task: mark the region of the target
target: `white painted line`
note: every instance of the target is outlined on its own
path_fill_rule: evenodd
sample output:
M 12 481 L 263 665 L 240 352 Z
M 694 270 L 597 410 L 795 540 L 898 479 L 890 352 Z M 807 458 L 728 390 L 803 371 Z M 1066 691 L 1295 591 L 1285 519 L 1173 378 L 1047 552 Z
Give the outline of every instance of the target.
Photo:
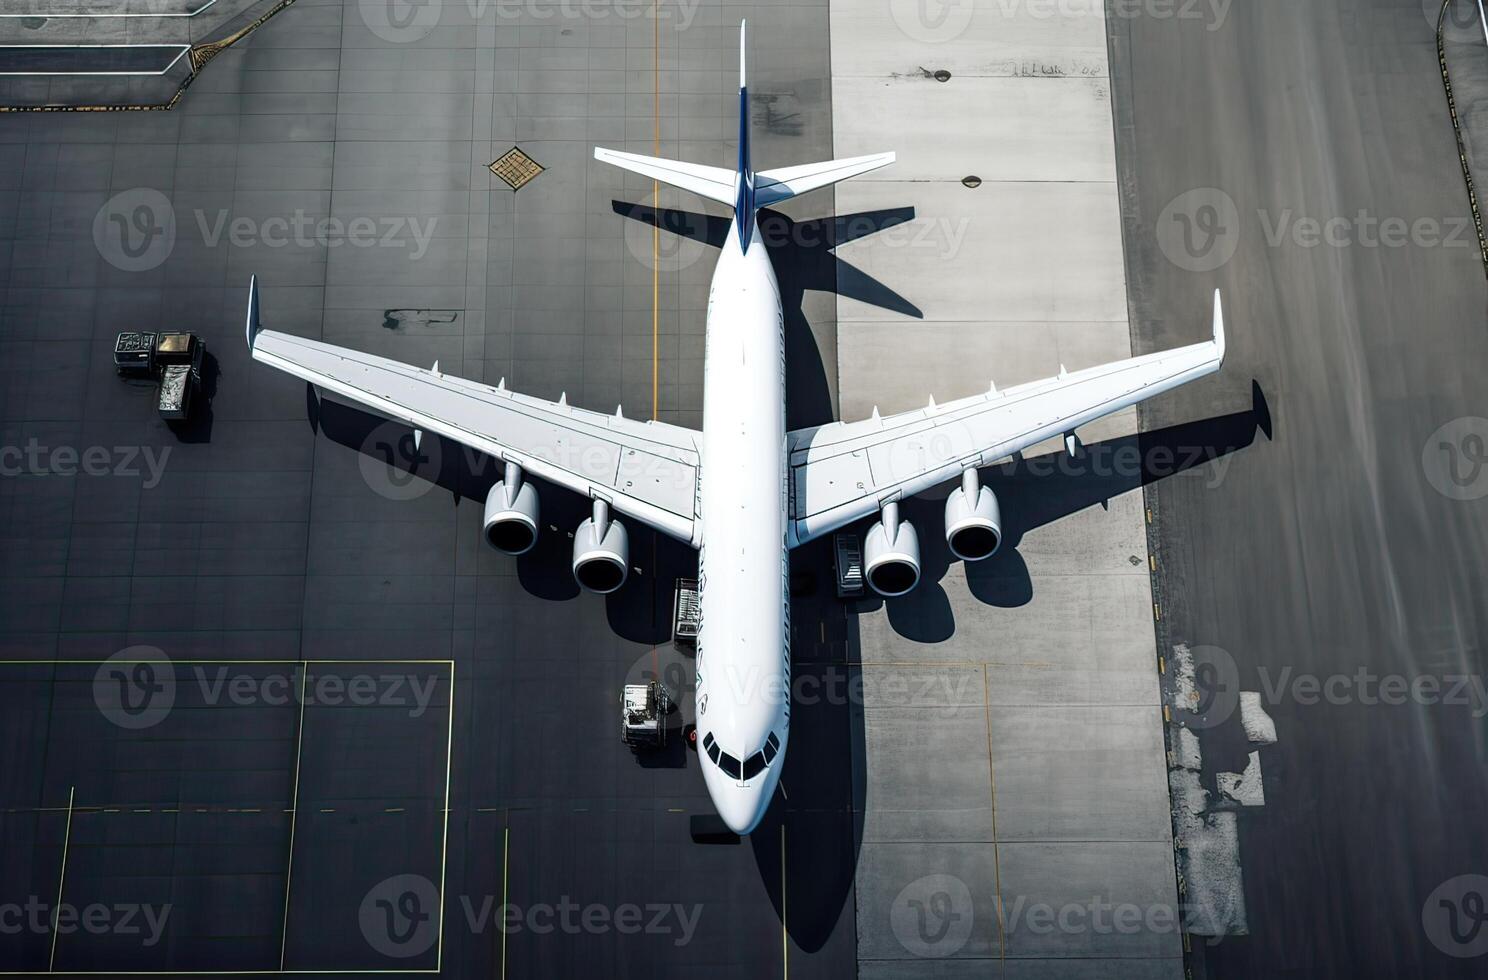
M 0 54 L 8 50 L 28 49 L 81 50 L 146 48 L 175 49 L 177 54 L 165 67 L 157 71 L 39 71 L 17 72 L 0 71 L 0 77 L 138 77 L 142 76 L 157 77 L 167 73 L 192 49 L 190 44 L 116 44 L 112 45 L 0 45 Z
M 158 13 L 105 13 L 101 12 L 63 13 L 32 12 L 28 13 L 0 13 L 0 19 L 25 18 L 66 19 L 106 19 L 149 18 L 194 18 L 215 4 L 218 0 L 208 0 L 204 4 L 188 12 Z

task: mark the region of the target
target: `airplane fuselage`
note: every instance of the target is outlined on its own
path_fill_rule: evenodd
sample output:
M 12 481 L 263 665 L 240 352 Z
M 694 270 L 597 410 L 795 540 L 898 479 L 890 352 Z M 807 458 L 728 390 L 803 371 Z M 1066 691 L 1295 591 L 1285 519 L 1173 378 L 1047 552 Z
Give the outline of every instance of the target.
M 784 762 L 790 711 L 788 499 L 783 313 L 776 275 L 756 227 L 745 250 L 733 228 L 725 241 L 712 280 L 707 311 L 702 459 L 709 461 L 699 476 L 699 508 L 703 530 L 699 553 L 699 597 L 701 620 L 697 643 L 696 712 L 699 754 L 709 792 L 722 818 L 735 833 L 749 833 L 767 809 Z

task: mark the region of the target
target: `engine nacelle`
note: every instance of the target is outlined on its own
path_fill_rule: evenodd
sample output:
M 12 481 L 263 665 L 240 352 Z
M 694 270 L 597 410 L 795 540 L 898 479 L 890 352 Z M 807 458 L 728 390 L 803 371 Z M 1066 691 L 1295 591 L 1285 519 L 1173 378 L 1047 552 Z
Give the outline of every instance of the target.
M 609 519 L 608 506 L 605 501 L 596 499 L 593 506 L 593 515 L 580 524 L 575 531 L 572 568 L 575 579 L 584 589 L 600 594 L 607 594 L 618 590 L 627 580 L 629 568 L 628 536 L 623 524 Z
M 1002 539 L 1000 508 L 993 490 L 979 484 L 976 469 L 966 469 L 963 474 L 962 486 L 954 490 L 945 501 L 945 540 L 952 553 L 964 561 L 978 561 L 991 557 L 999 549 Z
M 483 531 L 487 543 L 497 550 L 512 556 L 524 554 L 534 546 L 538 536 L 539 504 L 535 489 L 522 478 L 521 469 L 514 464 L 508 463 L 504 480 L 494 483 L 485 500 L 483 516 Z
M 918 583 L 921 571 L 920 554 L 917 533 L 911 524 L 899 520 L 897 503 L 892 502 L 884 505 L 880 521 L 869 528 L 864 547 L 864 574 L 869 585 L 879 594 L 888 597 L 896 597 L 908 594 Z

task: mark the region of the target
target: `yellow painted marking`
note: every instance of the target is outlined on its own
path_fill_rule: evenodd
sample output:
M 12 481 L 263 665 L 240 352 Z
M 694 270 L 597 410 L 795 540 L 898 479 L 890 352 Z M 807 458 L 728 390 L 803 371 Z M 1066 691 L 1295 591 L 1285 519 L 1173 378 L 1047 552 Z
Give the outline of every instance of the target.
M 451 669 L 450 714 L 447 735 L 444 833 L 441 863 L 441 897 L 439 955 L 442 961 L 442 933 L 448 846 L 448 828 L 452 757 L 455 660 L 445 658 L 384 660 L 359 658 L 273 659 L 192 658 L 173 659 L 163 658 L 39 659 L 0 660 L 0 667 L 12 665 L 23 666 L 95 665 L 115 663 L 276 665 L 361 664 L 380 665 L 443 665 Z M 199 976 L 283 976 L 286 972 L 282 966 L 284 952 L 282 946 L 280 969 L 97 970 L 47 970 L 55 976 L 148 977 Z M 431 968 L 338 968 L 296 969 L 292 973 L 313 976 L 393 976 L 438 975 L 442 966 Z M 75 786 L 69 792 L 62 870 L 64 878 L 70 840 L 71 817 L 74 812 L 119 813 L 120 808 L 95 806 L 74 808 Z M 36 971 L 0 969 L 0 977 L 36 975 Z M 36 812 L 60 812 L 62 808 L 37 807 Z M 57 908 L 61 906 L 63 881 L 59 881 Z M 54 920 L 52 954 L 54 960 L 57 931 Z M 211 813 L 212 807 L 196 807 L 194 813 Z M 181 808 L 164 808 L 160 812 L 179 813 Z M 297 800 L 298 752 L 297 748 L 295 795 Z M 298 810 L 296 806 L 281 811 L 293 815 Z M 334 813 L 336 808 L 320 808 L 321 813 Z M 304 706 L 302 673 L 301 713 Z M 286 881 L 286 916 L 289 885 Z
M 506 974 L 507 950 L 507 932 L 504 921 L 505 911 L 508 901 L 510 828 L 508 824 L 504 831 L 503 864 L 502 913 L 503 919 L 502 928 L 501 979 L 505 980 Z
M 307 664 L 302 662 L 299 705 L 299 715 L 290 817 L 291 823 L 282 919 L 280 971 L 284 971 L 287 948 L 287 932 L 290 909 L 290 894 L 293 866 L 294 847 L 297 824 L 298 796 L 305 717 L 305 691 L 309 669 Z
M 991 824 L 994 852 L 994 881 L 999 937 L 999 959 L 1005 966 L 1006 944 L 1003 910 L 1003 897 L 1000 879 L 1000 853 L 997 828 L 995 774 L 991 736 L 990 703 L 990 682 L 987 666 L 982 669 L 984 684 L 984 707 L 989 770 L 989 788 L 991 808 Z
M 52 972 L 55 967 L 55 958 L 58 934 L 59 919 L 62 905 L 70 840 L 70 830 L 72 819 L 75 786 L 70 786 L 69 791 L 68 810 L 65 828 L 62 860 L 58 886 L 56 906 L 53 911 L 51 930 L 51 942 L 48 972 Z
M 780 829 L 781 871 L 781 909 L 782 931 L 782 953 L 783 975 L 787 980 L 789 975 L 788 964 L 789 940 L 787 925 L 787 885 L 786 872 L 787 868 L 786 849 L 786 828 L 783 822 Z
M 455 661 L 449 660 L 449 705 L 447 729 L 446 775 L 443 814 L 444 812 L 441 850 L 439 923 L 437 936 L 436 973 L 442 968 L 443 935 L 448 847 L 448 840 L 452 768 L 453 717 L 455 703 Z

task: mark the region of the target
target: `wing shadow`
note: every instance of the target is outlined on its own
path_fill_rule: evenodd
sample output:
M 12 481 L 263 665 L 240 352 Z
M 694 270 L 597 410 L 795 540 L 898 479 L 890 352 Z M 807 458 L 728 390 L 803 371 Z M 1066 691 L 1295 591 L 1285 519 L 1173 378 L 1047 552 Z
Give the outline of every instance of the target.
M 1011 609 L 1032 601 L 1034 584 L 1018 547 L 1025 535 L 1041 527 L 1157 481 L 1191 472 L 1252 446 L 1258 432 L 1271 439 L 1273 424 L 1264 392 L 1257 381 L 1252 383 L 1252 405 L 1248 410 L 1085 445 L 1076 459 L 1059 452 L 1032 458 L 1019 458 L 981 470 L 982 480 L 999 497 L 1004 533 L 1002 548 L 990 559 L 965 565 L 968 590 L 982 603 Z M 907 596 L 891 600 L 874 597 L 860 601 L 856 608 L 866 612 L 883 606 L 896 633 L 919 642 L 942 642 L 955 634 L 955 624 L 948 595 L 940 583 L 955 558 L 945 544 L 942 532 L 944 493 L 912 499 L 901 510 L 919 529 L 922 571 L 921 585 Z M 870 519 L 857 527 L 861 535 L 871 523 Z

